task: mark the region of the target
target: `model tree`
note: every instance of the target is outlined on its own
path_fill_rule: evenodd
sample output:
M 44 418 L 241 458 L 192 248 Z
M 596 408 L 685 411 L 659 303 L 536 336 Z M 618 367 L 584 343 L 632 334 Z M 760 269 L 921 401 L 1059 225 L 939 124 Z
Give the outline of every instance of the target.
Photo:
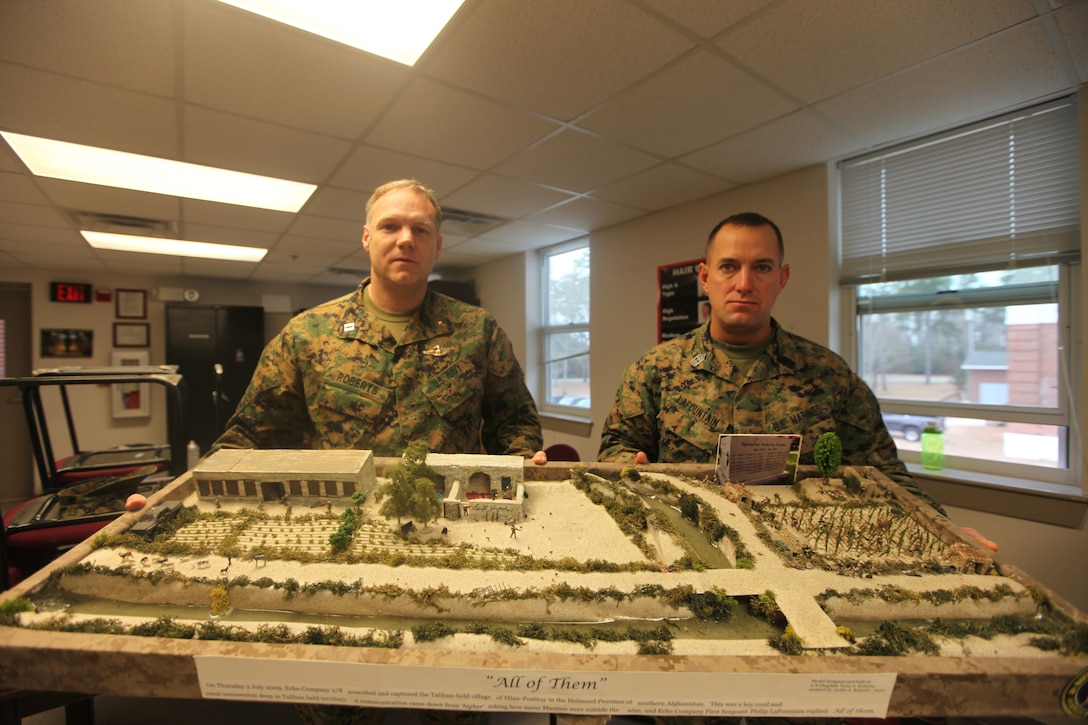
M 828 432 L 819 436 L 814 445 L 814 458 L 817 469 L 822 475 L 825 485 L 830 477 L 838 471 L 842 458 L 842 445 L 839 436 L 833 432 Z
M 378 487 L 375 492 L 375 501 L 382 502 L 378 512 L 386 518 L 396 517 L 399 526 L 404 517 L 426 523 L 437 519 L 441 512 L 441 505 L 436 494 L 434 480 L 436 473 L 426 463 L 428 448 L 426 441 L 414 441 L 408 445 L 399 463 L 386 471 L 387 482 Z

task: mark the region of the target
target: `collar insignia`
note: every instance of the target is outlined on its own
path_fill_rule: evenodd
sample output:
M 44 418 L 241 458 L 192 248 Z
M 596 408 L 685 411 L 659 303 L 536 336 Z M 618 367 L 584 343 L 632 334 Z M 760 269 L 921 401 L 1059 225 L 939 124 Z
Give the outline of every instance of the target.
M 705 352 L 700 352 L 691 357 L 690 364 L 693 369 L 697 369 L 702 366 L 707 356 Z
M 451 352 L 451 348 L 443 348 L 440 344 L 436 343 L 431 347 L 425 348 L 421 351 L 425 355 L 440 357 L 446 356 Z

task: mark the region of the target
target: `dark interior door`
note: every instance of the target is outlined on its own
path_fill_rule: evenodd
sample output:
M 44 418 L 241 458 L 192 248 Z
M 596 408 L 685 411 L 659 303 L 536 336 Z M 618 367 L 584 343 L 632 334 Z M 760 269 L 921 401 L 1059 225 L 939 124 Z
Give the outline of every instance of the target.
M 263 328 L 263 307 L 172 304 L 166 307 L 167 363 L 177 365 L 183 378 L 186 394 L 185 439 L 195 441 L 205 453 L 221 433 L 247 387 L 265 342 Z

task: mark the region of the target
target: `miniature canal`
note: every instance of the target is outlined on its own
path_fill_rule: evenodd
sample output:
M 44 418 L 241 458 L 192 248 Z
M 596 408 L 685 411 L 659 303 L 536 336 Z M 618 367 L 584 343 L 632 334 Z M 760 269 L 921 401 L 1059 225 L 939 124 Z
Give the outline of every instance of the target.
M 730 620 L 723 622 L 712 622 L 693 619 L 669 619 L 665 620 L 623 619 L 588 622 L 541 622 L 547 628 L 588 633 L 594 630 L 654 629 L 665 622 L 676 639 L 765 639 L 781 633 L 781 629 L 749 614 L 742 602 Z M 52 612 L 102 618 L 133 617 L 147 619 L 167 618 L 182 621 L 211 621 L 208 608 L 132 603 L 67 595 L 63 598 L 45 598 L 36 603 L 42 613 Z M 390 631 L 409 631 L 414 626 L 435 621 L 431 618 L 389 617 L 326 615 L 284 611 L 232 610 L 227 616 L 215 619 L 220 624 L 225 625 L 257 622 L 275 625 L 280 623 L 301 624 L 320 627 L 369 628 Z M 525 623 L 488 620 L 460 620 L 442 618 L 443 622 L 460 632 L 482 622 L 513 628 Z

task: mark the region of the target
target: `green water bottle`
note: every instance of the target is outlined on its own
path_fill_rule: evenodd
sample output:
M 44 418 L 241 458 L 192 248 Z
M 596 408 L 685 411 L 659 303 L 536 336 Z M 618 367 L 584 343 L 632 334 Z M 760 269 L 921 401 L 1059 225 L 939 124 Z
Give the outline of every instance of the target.
M 926 426 L 921 435 L 921 457 L 924 468 L 928 470 L 942 470 L 944 462 L 944 441 L 942 432 L 936 422 L 931 421 Z

